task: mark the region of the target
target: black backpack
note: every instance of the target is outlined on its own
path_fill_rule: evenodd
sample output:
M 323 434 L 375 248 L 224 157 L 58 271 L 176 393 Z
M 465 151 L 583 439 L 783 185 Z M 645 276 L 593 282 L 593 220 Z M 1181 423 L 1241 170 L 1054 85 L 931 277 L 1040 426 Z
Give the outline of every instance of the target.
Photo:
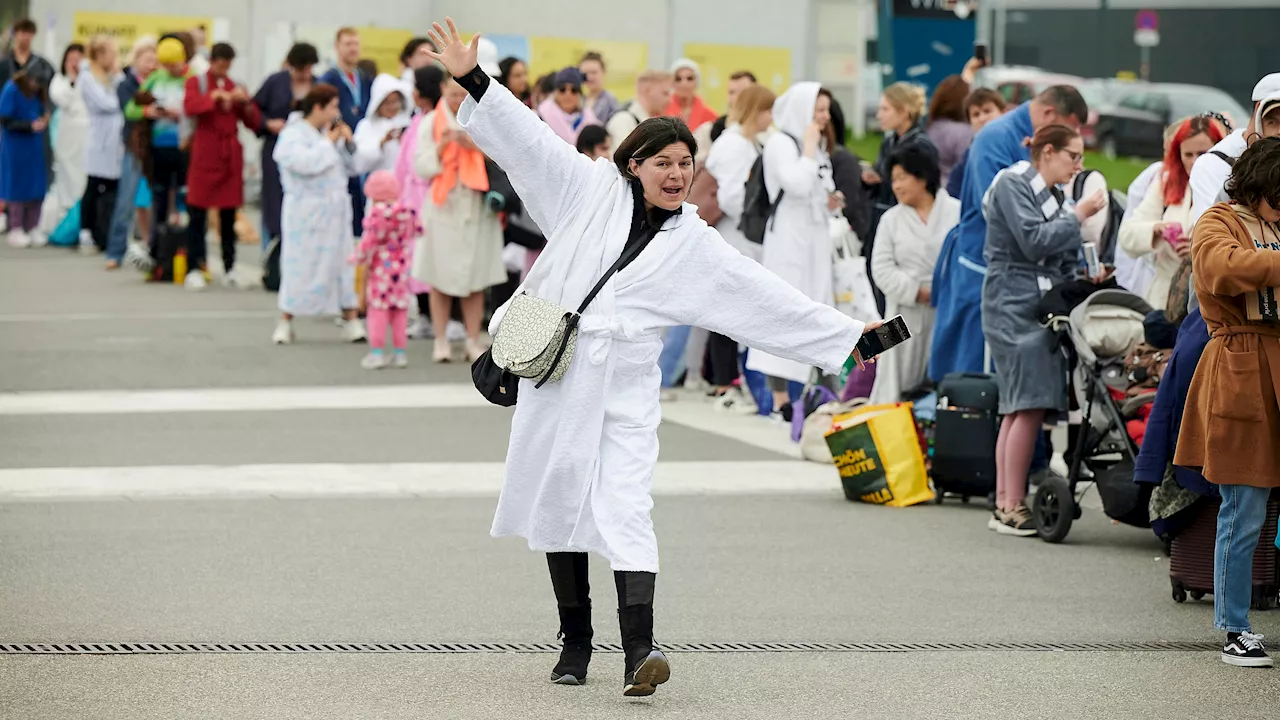
M 750 242 L 763 245 L 765 233 L 785 193 L 780 189 L 776 201 L 770 202 L 764 176 L 764 152 L 762 151 L 753 164 L 745 184 L 744 206 L 738 228 Z M 793 136 L 783 133 L 796 143 L 797 151 L 801 149 L 800 142 Z
M 1107 220 L 1101 236 L 1102 247 L 1098 248 L 1100 261 L 1104 264 L 1113 265 L 1118 241 L 1118 237 L 1127 204 L 1127 196 L 1117 191 L 1108 191 Z M 1073 183 L 1072 198 L 1077 203 L 1083 199 L 1085 183 L 1091 174 L 1099 172 L 1091 169 L 1083 171 L 1077 175 Z

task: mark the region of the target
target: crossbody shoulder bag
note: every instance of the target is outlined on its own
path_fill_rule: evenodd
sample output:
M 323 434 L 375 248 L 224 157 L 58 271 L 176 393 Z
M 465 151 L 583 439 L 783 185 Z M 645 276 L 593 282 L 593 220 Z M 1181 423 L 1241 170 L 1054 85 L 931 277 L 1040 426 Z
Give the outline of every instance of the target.
M 637 256 L 648 243 L 636 242 L 626 249 L 616 262 L 605 272 L 574 313 L 556 304 L 523 291 L 512 300 L 494 338 L 493 346 L 472 365 L 473 382 L 480 393 L 493 404 L 504 406 L 515 405 L 519 378 L 538 380 L 535 388 L 561 380 L 569 367 L 575 350 L 580 318 L 612 276 Z

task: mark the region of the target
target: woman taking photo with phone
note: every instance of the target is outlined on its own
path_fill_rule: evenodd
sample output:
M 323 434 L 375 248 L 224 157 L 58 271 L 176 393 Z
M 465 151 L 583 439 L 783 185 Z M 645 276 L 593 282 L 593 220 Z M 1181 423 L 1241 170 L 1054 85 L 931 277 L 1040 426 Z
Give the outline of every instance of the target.
M 589 159 L 564 142 L 503 87 L 477 68 L 477 35 L 465 46 L 451 19 L 447 31 L 437 23 L 431 33 L 439 52 L 431 55 L 461 82 L 468 95 L 457 118 L 475 144 L 503 168 L 530 213 L 549 240 L 521 290 L 554 306 L 577 308 L 604 274 L 617 264 L 622 269 L 604 283 L 580 320 L 577 349 L 562 380 L 540 386 L 529 380 L 520 381 L 503 486 L 491 534 L 526 538 L 532 550 L 547 553 L 565 643 L 551 679 L 560 684 L 581 684 L 586 678 L 592 638 L 587 552 L 606 557 L 615 573 L 624 661 L 624 695 L 647 696 L 670 677 L 669 661 L 653 644 L 654 588 L 659 565 L 650 492 L 658 451 L 661 328 L 684 324 L 705 327 L 797 361 L 837 371 L 854 350 L 865 326 L 801 294 L 728 245 L 684 203 L 692 184 L 696 143 L 686 124 L 675 118 L 653 118 L 640 124 L 617 149 L 612 162 Z M 497 311 L 490 328 L 497 335 L 530 333 L 526 325 L 507 326 L 510 303 Z
M 397 77 L 387 74 L 380 74 L 373 82 L 370 98 L 370 113 L 357 124 L 354 130 L 354 140 L 356 144 L 355 168 L 358 175 L 369 174 L 378 170 L 394 171 L 402 142 L 402 135 L 410 123 L 410 96 L 413 90 Z
M 1080 224 L 1100 211 L 1106 200 L 1100 191 L 1084 199 L 1070 212 L 1064 206 L 1064 194 L 1057 186 L 1069 181 L 1080 170 L 1084 151 L 1080 133 L 1064 125 L 1046 125 L 1031 139 L 1031 162 L 1020 162 L 998 173 L 983 201 L 988 224 L 984 255 L 988 268 L 982 295 L 982 324 L 1000 386 L 999 411 L 1004 417 L 996 444 L 997 507 L 987 526 L 1005 535 L 1036 536 L 1035 523 L 1025 502 L 1028 475 L 1038 436 L 1048 416 L 1067 412 L 1066 359 L 1058 350 L 1056 337 L 1038 322 L 1036 303 L 1050 288 L 1075 276 L 1083 243 Z
M 1148 285 L 1145 299 L 1153 308 L 1165 308 L 1171 283 L 1183 260 L 1191 254 L 1190 232 L 1191 224 L 1191 193 L 1189 189 L 1190 170 L 1198 158 L 1206 153 L 1228 133 L 1227 129 L 1214 117 L 1199 116 L 1185 119 L 1179 124 L 1172 141 L 1168 144 L 1161 172 L 1152 183 L 1141 202 L 1120 226 L 1119 243 L 1122 249 L 1135 259 L 1154 254 L 1155 276 Z

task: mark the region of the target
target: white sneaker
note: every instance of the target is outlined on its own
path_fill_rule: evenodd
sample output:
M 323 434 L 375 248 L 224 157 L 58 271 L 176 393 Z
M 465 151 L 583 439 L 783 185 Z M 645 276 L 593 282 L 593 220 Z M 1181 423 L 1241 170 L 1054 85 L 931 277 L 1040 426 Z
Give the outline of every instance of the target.
M 753 415 L 758 414 L 759 408 L 753 399 L 739 388 L 732 388 L 724 394 L 714 398 L 714 407 L 718 410 L 726 411 L 746 415 Z
M 280 319 L 277 324 L 272 336 L 272 340 L 273 344 L 280 345 L 291 344 L 294 340 L 294 334 L 291 321 Z
M 148 251 L 140 242 L 130 242 L 126 251 L 124 262 L 144 273 L 149 273 L 154 269 L 155 263 Z
M 357 318 L 345 322 L 343 326 L 343 336 L 346 341 L 353 343 L 365 341 L 367 337 L 364 323 Z
M 184 281 L 184 287 L 190 291 L 202 291 L 208 286 L 202 272 L 198 271 L 192 271 L 187 274 Z
M 222 276 L 221 283 L 224 288 L 236 290 L 240 289 L 240 284 L 234 274 L 229 272 Z
M 446 334 L 446 339 L 452 343 L 461 342 L 465 341 L 467 337 L 465 327 L 462 323 L 451 319 L 447 325 Z
M 36 230 L 29 235 L 31 246 L 35 248 L 46 247 L 48 244 L 48 237 L 43 232 Z
M 429 317 L 425 315 L 419 315 L 411 326 L 408 331 L 408 337 L 419 340 L 426 339 L 434 339 L 434 331 Z
M 79 252 L 86 255 L 94 255 L 100 252 L 93 240 L 91 231 L 82 228 L 79 234 Z
M 19 229 L 15 229 L 8 233 L 8 244 L 14 248 L 26 248 L 30 247 L 31 243 L 29 236 L 23 231 Z
M 402 352 L 395 352 L 392 357 L 392 366 L 397 369 L 403 369 L 408 367 L 407 353 L 400 351 Z
M 379 352 L 370 352 L 361 360 L 361 368 L 368 370 L 374 370 L 381 369 L 387 365 L 386 359 L 383 353 Z

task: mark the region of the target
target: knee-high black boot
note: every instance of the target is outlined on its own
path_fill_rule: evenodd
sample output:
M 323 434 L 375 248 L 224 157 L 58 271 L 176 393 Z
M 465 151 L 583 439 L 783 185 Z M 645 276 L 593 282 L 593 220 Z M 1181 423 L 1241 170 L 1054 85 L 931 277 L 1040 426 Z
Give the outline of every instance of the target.
M 580 685 L 585 683 L 588 665 L 591 657 L 593 632 L 591 622 L 591 606 L 589 594 L 588 557 L 586 553 L 548 553 L 547 559 L 560 617 L 560 636 L 563 642 L 560 658 L 551 675 L 552 682 L 567 685 Z
M 624 696 L 646 696 L 654 694 L 656 686 L 667 681 L 671 675 L 667 657 L 655 647 L 653 636 L 653 603 L 656 574 L 644 572 L 614 572 L 619 604 L 619 620 L 625 665 L 624 670 Z

